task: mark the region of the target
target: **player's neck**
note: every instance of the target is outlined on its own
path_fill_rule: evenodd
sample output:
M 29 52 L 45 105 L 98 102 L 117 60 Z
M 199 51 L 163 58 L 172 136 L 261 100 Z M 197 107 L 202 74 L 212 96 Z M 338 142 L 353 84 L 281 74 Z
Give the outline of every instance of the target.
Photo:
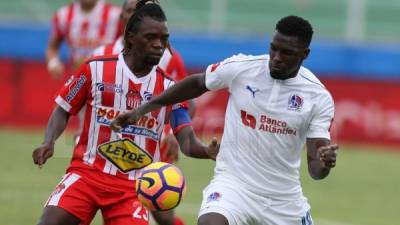
M 97 3 L 97 1 L 95 1 L 92 3 L 83 3 L 83 1 L 81 1 L 80 4 L 81 10 L 86 13 L 90 13 L 96 5 Z
M 153 68 L 154 67 L 143 62 L 140 61 L 142 60 L 136 60 L 134 56 L 130 54 L 124 54 L 123 57 L 126 64 L 133 74 L 138 78 L 146 76 L 149 72 L 150 73 Z

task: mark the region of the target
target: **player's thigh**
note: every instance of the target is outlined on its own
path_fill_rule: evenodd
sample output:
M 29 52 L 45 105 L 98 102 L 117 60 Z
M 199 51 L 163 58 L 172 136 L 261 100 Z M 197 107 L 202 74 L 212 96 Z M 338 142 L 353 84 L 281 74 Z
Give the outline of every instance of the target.
M 72 173 L 67 173 L 62 179 L 53 192 L 47 201 L 45 207 L 41 221 L 43 222 L 39 224 L 65 224 L 61 222 L 64 217 L 66 221 L 70 221 L 67 219 L 72 216 L 79 219 L 81 225 L 84 224 L 89 224 L 93 218 L 95 214 L 97 209 L 96 204 L 93 200 L 93 191 L 90 186 L 83 181 L 79 175 Z M 53 212 L 55 211 L 54 216 L 48 211 Z
M 43 211 L 43 213 L 37 225 L 76 225 L 80 224 L 81 220 L 77 217 L 73 215 L 65 210 L 56 206 L 46 206 Z
M 127 198 L 125 197 L 121 199 L 117 199 L 113 204 L 108 205 L 101 208 L 102 216 L 103 214 L 104 225 L 149 225 L 149 211 L 138 201 L 136 196 L 132 194 L 132 197 Z
M 198 225 L 229 225 L 229 223 L 226 217 L 221 214 L 217 213 L 209 213 L 201 215 L 198 219 Z
M 175 224 L 174 220 L 175 218 L 174 213 L 175 215 L 174 210 L 170 210 L 166 211 L 155 211 L 151 212 L 152 215 L 154 219 L 157 223 L 157 224 L 166 225 L 173 225 Z
M 248 197 L 244 194 L 245 190 L 241 188 L 239 184 L 226 180 L 220 180 L 217 178 L 212 181 L 203 191 L 203 200 L 200 208 L 198 221 L 200 225 L 207 224 L 218 224 L 218 222 L 222 222 L 222 224 L 237 225 L 244 225 L 253 224 L 254 216 L 250 209 L 249 211 Z

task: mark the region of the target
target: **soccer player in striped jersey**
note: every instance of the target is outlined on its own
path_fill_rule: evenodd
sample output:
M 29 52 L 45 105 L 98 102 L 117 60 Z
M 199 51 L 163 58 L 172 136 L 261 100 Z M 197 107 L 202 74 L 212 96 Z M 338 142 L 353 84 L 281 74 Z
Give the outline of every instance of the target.
M 46 52 L 47 63 L 50 74 L 55 78 L 60 78 L 64 72 L 64 66 L 59 57 L 59 52 L 62 42 L 66 42 L 70 50 L 71 55 L 70 62 L 75 69 L 85 59 L 92 54 L 94 49 L 102 45 L 114 42 L 121 34 L 120 17 L 121 8 L 108 3 L 103 0 L 77 0 L 60 8 L 53 16 L 51 32 Z
M 307 147 L 308 172 L 313 179 L 324 179 L 336 165 L 338 145 L 330 143 L 330 128 L 334 113 L 334 102 L 329 92 L 313 73 L 301 65 L 310 53 L 309 47 L 313 34 L 313 30 L 309 22 L 297 16 L 287 16 L 278 21 L 269 49 L 269 55 L 256 56 L 239 54 L 218 63 L 210 65 L 205 72 L 189 76 L 160 95 L 136 109 L 120 115 L 113 120 L 111 127 L 116 131 L 136 121 L 143 115 L 160 107 L 200 96 L 207 91 L 227 88 L 230 93 L 225 118 L 225 126 L 213 179 L 203 192 L 203 200 L 199 214 L 198 225 L 313 225 L 310 213 L 310 206 L 303 194 L 300 182 L 300 164 L 303 147 Z
M 126 27 L 124 37 L 125 41 L 123 54 L 94 57 L 85 62 L 65 85 L 56 99 L 57 104 L 49 120 L 43 144 L 33 151 L 33 162 L 41 167 L 54 154 L 54 143 L 66 128 L 70 115 L 76 114 L 83 106 L 87 106 L 83 131 L 79 143 L 75 146 L 71 162 L 64 176 L 47 201 L 38 225 L 50 224 L 65 225 L 89 224 L 98 210 L 101 210 L 105 225 L 148 225 L 149 213 L 138 201 L 134 186 L 136 177 L 144 166 L 160 160 L 160 152 L 159 143 L 164 124 L 169 117 L 183 153 L 196 158 L 215 158 L 219 147 L 215 141 L 206 146 L 198 140 L 193 131 L 185 104 L 175 104 L 144 115 L 138 123 L 127 127 L 119 133 L 113 132 L 110 127 L 111 120 L 125 111 L 134 109 L 155 97 L 174 84 L 157 65 L 167 45 L 169 36 L 165 15 L 160 6 L 156 4 L 146 4 L 131 17 Z
M 177 81 L 182 80 L 186 75 L 186 69 L 183 60 L 177 51 L 168 46 L 162 56 L 158 65 L 163 70 L 172 78 Z M 160 159 L 164 162 L 172 163 L 178 160 L 179 156 L 179 147 L 175 139 L 169 124 L 166 124 L 161 138 L 160 153 Z M 155 0 L 125 0 L 122 7 L 121 14 L 121 21 L 124 27 L 125 27 L 129 19 L 134 13 L 134 12 L 145 4 L 150 3 L 154 3 L 159 4 L 159 2 Z M 184 225 L 183 220 L 177 216 L 174 217 L 174 209 L 169 211 L 157 211 L 151 213 L 159 225 Z M 98 47 L 93 53 L 94 56 L 119 54 L 123 49 L 124 39 L 122 34 L 116 41 L 110 44 Z M 194 101 L 188 101 L 189 106 L 188 111 L 190 116 L 192 117 L 194 113 L 195 107 Z M 174 219 L 174 223 L 170 222 Z

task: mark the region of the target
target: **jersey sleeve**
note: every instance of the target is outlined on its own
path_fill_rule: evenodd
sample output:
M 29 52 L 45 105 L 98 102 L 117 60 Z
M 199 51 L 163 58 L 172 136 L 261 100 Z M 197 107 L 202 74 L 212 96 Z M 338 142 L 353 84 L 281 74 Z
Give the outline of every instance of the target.
M 237 72 L 236 68 L 237 64 L 235 63 L 239 56 L 241 55 L 237 56 L 234 56 L 224 60 L 224 61 L 214 64 L 208 66 L 206 70 L 206 86 L 208 90 L 216 90 L 226 88 L 230 88 L 235 77 Z
M 330 139 L 330 131 L 331 123 L 333 122 L 334 112 L 334 103 L 332 97 L 328 94 L 322 96 L 317 105 L 315 111 L 313 118 L 311 120 L 307 133 L 307 138 L 323 138 Z
M 91 90 L 91 77 L 89 65 L 84 62 L 79 68 L 75 74 L 71 76 L 71 77 L 60 91 L 58 96 L 56 97 L 55 102 L 66 111 L 75 116 L 85 104 Z

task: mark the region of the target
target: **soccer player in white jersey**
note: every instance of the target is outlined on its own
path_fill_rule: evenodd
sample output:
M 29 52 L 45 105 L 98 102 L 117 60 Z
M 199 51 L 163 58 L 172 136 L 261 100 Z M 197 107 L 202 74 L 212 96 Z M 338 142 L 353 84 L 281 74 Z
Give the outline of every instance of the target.
M 277 24 L 269 49 L 269 55 L 251 56 L 237 55 L 216 64 L 210 65 L 204 73 L 189 76 L 181 82 L 172 87 L 156 98 L 136 109 L 118 116 L 112 123 L 111 127 L 116 131 L 135 121 L 142 115 L 159 107 L 199 96 L 207 91 L 226 88 L 230 93 L 225 119 L 225 127 L 217 160 L 214 177 L 203 193 L 203 200 L 199 214 L 198 225 L 309 225 L 313 223 L 309 212 L 310 208 L 300 186 L 299 171 L 302 148 L 306 143 L 309 175 L 316 180 L 325 178 L 336 164 L 337 145 L 330 143 L 330 127 L 334 113 L 334 104 L 331 95 L 312 72 L 302 66 L 310 51 L 309 46 L 312 38 L 313 30 L 308 21 L 296 16 L 289 16 L 281 19 Z
M 46 56 L 48 68 L 51 75 L 56 78 L 60 78 L 64 72 L 64 66 L 59 57 L 59 51 L 62 43 L 65 41 L 70 49 L 71 55 L 70 62 L 75 69 L 88 57 L 92 54 L 93 50 L 99 46 L 113 42 L 121 35 L 120 16 L 120 7 L 107 3 L 103 0 L 77 0 L 60 8 L 53 16 L 51 32 L 46 52 Z
M 46 202 L 39 225 L 88 225 L 98 210 L 101 210 L 104 225 L 148 225 L 148 211 L 139 203 L 135 189 L 135 180 L 142 168 L 152 162 L 160 161 L 160 137 L 168 115 L 183 153 L 196 158 L 215 158 L 218 148 L 217 142 L 206 146 L 199 141 L 193 132 L 189 115 L 183 103 L 165 107 L 143 116 L 138 123 L 128 127 L 119 134 L 112 131 L 110 125 L 113 118 L 124 111 L 135 108 L 155 97 L 174 84 L 157 65 L 167 44 L 169 36 L 164 12 L 158 4 L 146 4 L 131 17 L 125 30 L 125 45 L 123 53 L 116 55 L 101 56 L 92 58 L 83 63 L 61 90 L 56 99 L 57 104 L 49 120 L 43 144 L 33 151 L 33 162 L 41 167 L 54 154 L 54 143 L 66 128 L 70 115 L 76 114 L 85 104 L 87 108 L 82 135 L 74 150 L 71 162 L 64 177 Z

